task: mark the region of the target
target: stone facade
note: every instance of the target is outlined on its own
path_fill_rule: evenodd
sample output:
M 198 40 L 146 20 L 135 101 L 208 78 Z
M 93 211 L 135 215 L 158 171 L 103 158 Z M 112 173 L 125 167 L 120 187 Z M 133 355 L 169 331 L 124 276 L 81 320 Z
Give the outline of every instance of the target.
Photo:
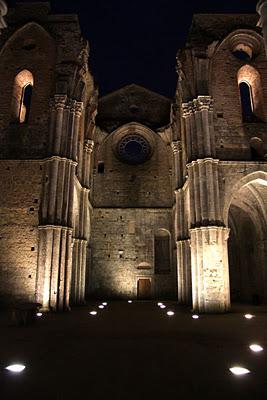
M 267 140 L 266 133 L 267 111 L 267 66 L 263 36 L 256 15 L 195 15 L 186 45 L 177 54 L 178 82 L 174 101 L 133 84 L 99 99 L 88 65 L 89 45 L 82 37 L 76 15 L 50 15 L 48 2 L 19 3 L 7 13 L 4 2 L 0 2 L 0 133 L 0 175 L 1 183 L 0 206 L 0 304 L 22 301 L 40 302 L 45 310 L 68 310 L 71 305 L 83 304 L 86 298 L 111 299 L 177 299 L 180 304 L 192 304 L 195 311 L 204 312 L 225 312 L 233 301 L 258 304 L 267 302 L 267 272 L 265 262 L 267 251 Z M 266 17 L 262 13 L 261 20 L 264 36 Z M 259 12 L 265 12 L 264 1 L 259 2 Z

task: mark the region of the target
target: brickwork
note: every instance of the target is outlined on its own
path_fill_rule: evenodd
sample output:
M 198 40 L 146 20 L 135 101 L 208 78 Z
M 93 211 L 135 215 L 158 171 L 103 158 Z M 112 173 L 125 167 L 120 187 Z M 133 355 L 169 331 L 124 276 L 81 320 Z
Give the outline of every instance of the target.
M 93 228 L 92 234 L 91 249 L 92 258 L 89 278 L 90 296 L 92 297 L 105 298 L 105 296 L 116 298 L 137 298 L 137 280 L 141 277 L 151 278 L 152 282 L 151 298 L 175 298 L 176 290 L 176 286 L 175 259 L 172 265 L 170 273 L 161 275 L 155 275 L 154 270 L 154 236 L 159 228 L 163 228 L 170 232 L 172 231 L 171 209 L 167 209 L 163 210 L 150 208 L 146 209 L 95 208 L 94 211 L 92 224 Z
M 0 180 L 1 184 L 0 201 L 0 219 L 1 223 L 0 228 L 0 303 L 11 302 L 19 299 L 26 301 L 34 301 L 35 297 L 36 283 L 36 272 L 38 248 L 38 224 L 39 220 L 38 216 L 41 193 L 42 173 L 41 169 L 43 165 L 38 162 L 20 161 L 0 161 Z
M 49 15 L 49 4 L 42 2 L 17 3 L 6 16 L 7 26 L 1 25 L 0 51 L 0 305 L 20 301 L 39 301 L 45 310 L 69 310 L 69 304 L 84 304 L 86 295 L 92 298 L 134 298 L 177 299 L 182 304 L 192 304 L 197 312 L 223 312 L 229 309 L 231 300 L 259 303 L 267 302 L 267 272 L 266 268 L 267 244 L 267 129 L 267 65 L 262 35 L 255 15 L 195 15 L 186 46 L 178 52 L 177 63 L 178 81 L 175 102 L 137 85 L 129 85 L 100 99 L 88 66 L 89 44 L 82 39 L 77 15 Z M 28 85 L 32 87 L 32 98 L 28 104 L 25 98 Z

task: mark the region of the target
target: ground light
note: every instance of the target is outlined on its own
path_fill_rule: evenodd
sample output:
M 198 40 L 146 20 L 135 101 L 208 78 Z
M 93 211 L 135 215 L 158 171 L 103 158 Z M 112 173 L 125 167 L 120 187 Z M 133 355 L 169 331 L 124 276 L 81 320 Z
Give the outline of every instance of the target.
M 40 312 L 39 311 L 36 315 L 37 317 L 41 317 L 43 314 Z
M 103 302 L 102 304 L 103 306 L 107 306 L 107 302 Z
M 195 314 L 191 316 L 193 317 L 191 318 L 195 319 L 199 319 L 199 316 Z
M 99 305 L 98 308 L 103 309 L 104 309 L 104 305 Z
M 91 311 L 90 314 L 94 316 L 98 314 L 97 313 L 96 311 Z
M 10 365 L 5 368 L 5 369 L 14 373 L 21 373 L 26 367 L 24 365 L 20 364 L 12 364 L 14 365 Z
M 167 314 L 169 316 L 173 316 L 175 313 L 172 311 L 168 311 Z
M 165 309 L 166 307 L 163 303 L 160 307 L 161 309 Z
M 235 366 L 229 369 L 234 375 L 240 376 L 243 375 L 250 373 L 251 372 L 247 369 L 239 366 Z
M 132 300 L 128 300 L 128 303 L 131 304 L 132 302 Z
M 260 345 L 256 344 L 253 344 L 248 347 L 254 352 L 259 352 L 263 351 L 263 349 Z
M 246 314 L 243 316 L 247 319 L 251 319 L 255 316 L 251 314 L 250 314 Z
M 162 306 L 164 304 L 160 302 L 157 303 L 158 306 Z

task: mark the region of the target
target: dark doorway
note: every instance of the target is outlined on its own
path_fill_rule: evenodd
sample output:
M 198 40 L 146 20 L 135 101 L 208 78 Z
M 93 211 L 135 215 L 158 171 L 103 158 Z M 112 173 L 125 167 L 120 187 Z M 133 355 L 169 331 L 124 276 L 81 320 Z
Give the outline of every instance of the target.
M 231 302 L 235 302 L 258 305 L 263 302 L 264 292 L 264 283 L 261 240 L 258 233 L 254 222 L 251 218 L 249 214 L 239 207 L 231 205 L 230 210 L 230 235 L 228 243 L 230 282 L 230 286 Z
M 146 278 L 140 278 L 142 279 L 138 279 L 137 294 L 137 298 L 140 300 L 146 300 L 151 299 L 151 283 L 150 279 Z

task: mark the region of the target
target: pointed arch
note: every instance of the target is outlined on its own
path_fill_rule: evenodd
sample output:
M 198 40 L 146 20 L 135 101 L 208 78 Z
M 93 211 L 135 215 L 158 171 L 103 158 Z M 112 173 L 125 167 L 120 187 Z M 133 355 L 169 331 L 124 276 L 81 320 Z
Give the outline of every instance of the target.
M 32 89 L 34 85 L 34 78 L 32 73 L 28 70 L 24 69 L 17 74 L 14 80 L 12 99 L 12 120 L 21 123 L 27 123 L 29 118 L 31 107 L 32 93 Z

